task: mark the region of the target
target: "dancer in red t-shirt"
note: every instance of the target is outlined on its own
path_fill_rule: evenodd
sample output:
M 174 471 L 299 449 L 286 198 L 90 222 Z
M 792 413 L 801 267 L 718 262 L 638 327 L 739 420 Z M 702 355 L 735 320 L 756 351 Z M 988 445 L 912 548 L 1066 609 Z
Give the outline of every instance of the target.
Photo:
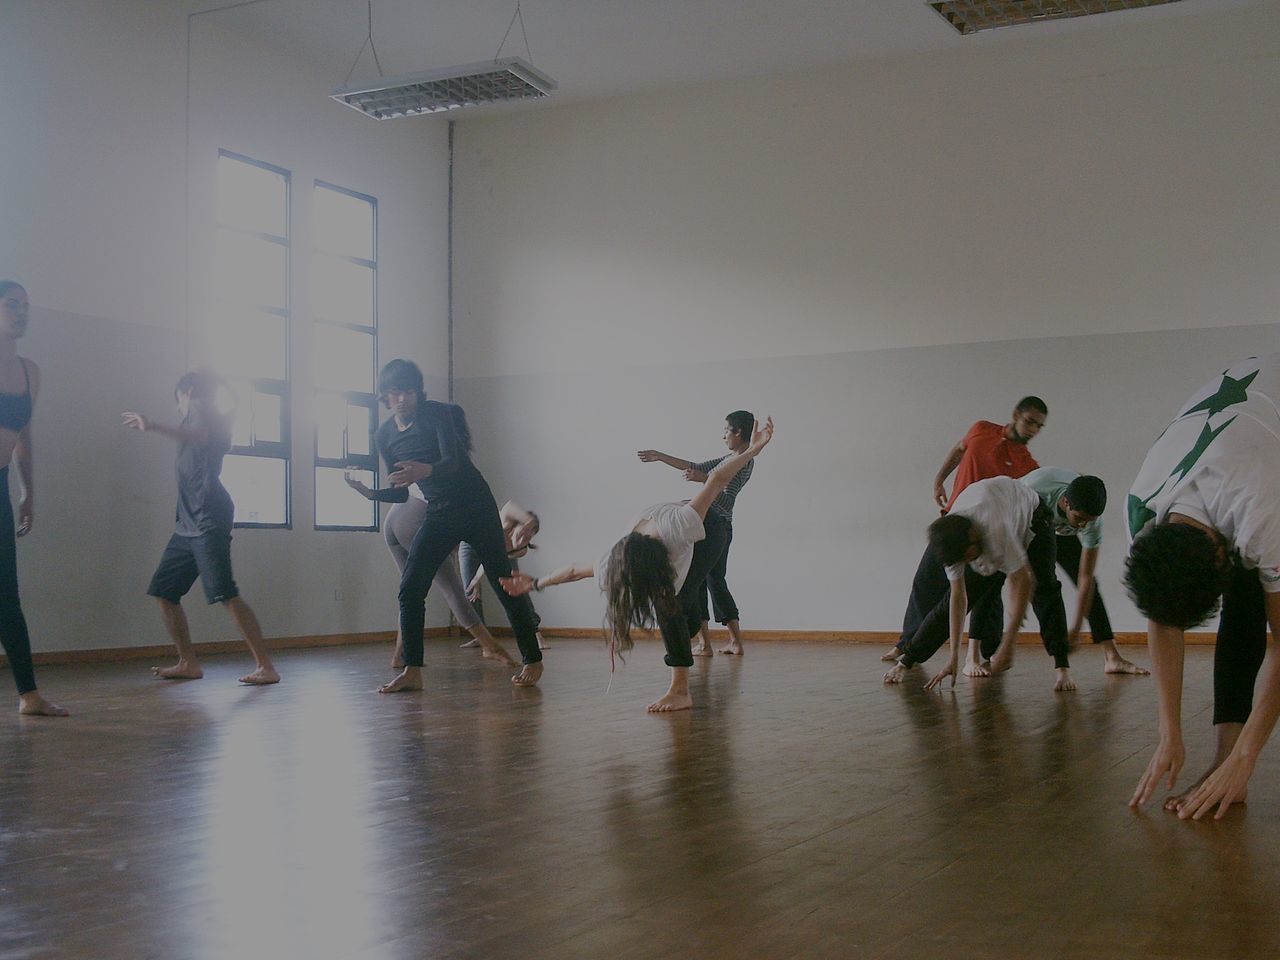
M 1044 428 L 1048 413 L 1046 402 L 1035 396 L 1025 396 L 1014 408 L 1010 422 L 1002 426 L 991 421 L 977 421 L 949 452 L 934 480 L 934 500 L 945 515 L 956 498 L 970 483 L 998 476 L 1020 478 L 1040 466 L 1027 449 L 1028 443 Z M 998 638 L 1003 629 L 1003 605 L 998 590 L 972 611 L 971 634 L 980 638 L 992 633 Z M 916 589 L 927 585 L 914 582 L 905 617 L 902 637 L 881 658 L 884 662 L 895 661 L 902 652 L 901 646 L 914 632 L 914 626 L 929 612 L 916 610 L 913 602 L 917 596 L 931 596 L 938 590 Z M 946 480 L 955 470 L 956 476 L 950 497 L 945 488 Z M 916 579 L 929 574 L 936 576 L 936 570 L 926 570 L 923 564 L 916 572 Z

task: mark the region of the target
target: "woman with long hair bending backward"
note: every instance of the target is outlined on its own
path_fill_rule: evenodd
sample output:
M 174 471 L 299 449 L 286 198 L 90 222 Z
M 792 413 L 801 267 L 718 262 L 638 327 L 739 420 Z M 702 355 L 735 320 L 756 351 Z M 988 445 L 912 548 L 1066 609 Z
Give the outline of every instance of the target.
M 771 441 L 774 429 L 771 417 L 762 428 L 754 423 L 749 446 L 722 461 L 710 474 L 693 500 L 655 505 L 643 511 L 629 533 L 615 543 L 595 565 L 570 565 L 538 579 L 522 572 L 502 581 L 507 592 L 517 596 L 558 584 L 594 577 L 606 598 L 605 632 L 612 648 L 625 653 L 633 647 L 632 629 L 660 629 L 666 650 L 665 662 L 673 671 L 668 692 L 648 707 L 648 712 L 670 712 L 692 708 L 687 671 L 693 662 L 690 639 L 702 625 L 699 592 L 716 557 L 705 546 L 704 522 L 709 508 L 734 476 Z
M 255 661 L 255 670 L 239 678 L 241 683 L 256 685 L 276 684 L 280 678 L 270 658 L 256 614 L 240 595 L 232 574 L 230 549 L 234 511 L 232 499 L 220 480 L 224 456 L 230 450 L 233 414 L 218 410 L 217 395 L 221 381 L 209 371 L 190 371 L 179 378 L 174 391 L 180 424 L 176 427 L 156 422 L 132 410 L 121 415 L 125 427 L 169 437 L 178 443 L 176 468 L 178 491 L 175 531 L 167 545 L 146 593 L 157 601 L 166 628 L 178 652 L 178 661 L 173 667 L 152 667 L 154 676 L 163 679 L 200 679 L 204 674 L 191 641 L 188 621 L 180 602 L 199 577 L 209 604 L 220 603 L 226 608 Z
M 421 370 L 413 362 L 395 358 L 381 369 L 377 386 L 381 400 L 394 414 L 379 427 L 376 437 L 378 450 L 387 466 L 390 484 L 399 491 L 375 491 L 379 499 L 408 499 L 407 487 L 416 483 L 426 502 L 425 518 L 410 545 L 400 585 L 400 634 L 404 647 L 405 668 L 396 678 L 378 689 L 384 693 L 422 689 L 424 602 L 437 571 L 463 539 L 477 551 L 512 625 L 523 660 L 522 670 L 511 679 L 518 686 L 535 686 L 544 671 L 536 639 L 529 600 L 509 596 L 500 589 L 499 578 L 511 575 L 496 503 L 485 480 L 470 459 L 466 443 L 459 435 L 451 405 L 425 399 Z
M 24 536 L 31 530 L 34 517 L 34 481 L 32 440 L 30 423 L 40 383 L 40 374 L 37 365 L 17 354 L 17 341 L 25 334 L 29 318 L 29 298 L 26 290 L 15 281 L 0 281 L 0 463 L 5 464 L 0 470 L 0 639 L 19 693 L 19 713 L 24 715 L 67 716 L 69 711 L 44 699 L 37 690 L 27 625 L 20 604 L 17 576 L 15 536 Z M 16 525 L 9 493 L 9 466 L 16 461 L 21 489 L 18 521 Z

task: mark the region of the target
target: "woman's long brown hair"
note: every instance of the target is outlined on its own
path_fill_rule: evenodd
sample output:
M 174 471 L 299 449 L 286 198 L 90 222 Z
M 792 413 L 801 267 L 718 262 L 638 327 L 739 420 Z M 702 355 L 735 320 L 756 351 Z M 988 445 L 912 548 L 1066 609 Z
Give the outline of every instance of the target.
M 632 629 L 653 629 L 679 610 L 674 584 L 675 575 L 666 546 L 656 538 L 633 532 L 616 543 L 610 555 L 606 595 L 605 634 L 617 651 L 626 652 L 633 648 Z

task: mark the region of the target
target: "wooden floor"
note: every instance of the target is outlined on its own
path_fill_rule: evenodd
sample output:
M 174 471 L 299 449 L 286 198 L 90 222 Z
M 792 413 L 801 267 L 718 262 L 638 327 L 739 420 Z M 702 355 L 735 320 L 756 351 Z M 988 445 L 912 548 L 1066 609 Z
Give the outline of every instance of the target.
M 283 652 L 278 688 L 239 688 L 245 657 L 211 658 L 202 682 L 158 683 L 137 663 L 41 668 L 42 689 L 74 709 L 70 721 L 0 719 L 0 957 L 142 960 L 377 958 L 648 958 L 1218 958 L 1274 957 L 1280 946 L 1274 895 L 1280 888 L 1280 753 L 1273 744 L 1253 780 L 1254 801 L 1219 823 L 1187 824 L 1157 810 L 1136 816 L 1124 806 L 1154 744 L 1154 688 L 1151 679 L 1104 678 L 1096 651 L 1077 656 L 1078 693 L 1054 696 L 1050 664 L 1039 650 L 1020 649 L 1014 675 L 931 696 L 914 684 L 886 690 L 875 646 L 756 642 L 743 662 L 720 656 L 693 669 L 693 714 L 648 717 L 642 708 L 666 686 L 658 645 L 643 643 L 607 689 L 610 662 L 599 641 L 555 641 L 540 690 L 512 689 L 505 671 L 444 640 L 428 644 L 428 692 L 380 698 L 372 688 L 388 674 L 385 648 L 365 646 Z M 1202 767 L 1209 749 L 1210 650 L 1190 650 L 1188 672 L 1189 769 Z

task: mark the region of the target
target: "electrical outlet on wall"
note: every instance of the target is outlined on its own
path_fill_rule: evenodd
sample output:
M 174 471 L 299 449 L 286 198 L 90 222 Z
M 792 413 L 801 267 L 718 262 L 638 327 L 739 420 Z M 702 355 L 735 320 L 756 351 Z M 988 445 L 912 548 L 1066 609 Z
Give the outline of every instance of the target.
M 335 601 L 340 601 L 344 599 L 344 595 L 341 588 L 335 588 L 333 592 L 333 597 Z

